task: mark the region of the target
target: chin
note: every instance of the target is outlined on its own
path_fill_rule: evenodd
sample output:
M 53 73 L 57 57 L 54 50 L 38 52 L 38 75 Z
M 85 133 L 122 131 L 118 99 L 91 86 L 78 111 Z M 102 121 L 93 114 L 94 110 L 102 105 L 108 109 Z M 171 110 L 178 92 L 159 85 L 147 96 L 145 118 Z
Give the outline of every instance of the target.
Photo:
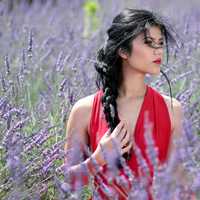
M 159 75 L 160 74 L 160 70 L 158 70 L 158 71 L 153 74 L 155 75 Z
M 161 70 L 160 66 L 157 67 L 153 69 L 155 70 L 153 70 L 155 75 L 159 75 L 160 74 L 160 70 Z
M 152 70 L 147 72 L 148 74 L 153 75 L 159 75 L 160 73 L 160 68 L 158 69 Z

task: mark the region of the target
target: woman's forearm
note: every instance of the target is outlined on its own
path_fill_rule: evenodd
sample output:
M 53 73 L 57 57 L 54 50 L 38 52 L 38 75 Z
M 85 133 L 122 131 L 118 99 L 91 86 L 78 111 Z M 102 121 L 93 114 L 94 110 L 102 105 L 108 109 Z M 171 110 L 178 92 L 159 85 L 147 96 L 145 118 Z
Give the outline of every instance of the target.
M 102 166 L 104 165 L 104 161 L 97 157 L 94 157 L 92 154 L 91 156 L 87 158 L 87 159 L 80 163 L 75 165 L 70 166 L 66 168 L 69 180 L 74 187 L 75 182 L 78 181 L 82 182 L 85 185 L 87 185 L 89 181 L 89 177 L 91 176 L 95 176 L 96 174 L 102 170 Z M 66 165 L 64 166 L 67 166 L 67 162 L 66 160 Z

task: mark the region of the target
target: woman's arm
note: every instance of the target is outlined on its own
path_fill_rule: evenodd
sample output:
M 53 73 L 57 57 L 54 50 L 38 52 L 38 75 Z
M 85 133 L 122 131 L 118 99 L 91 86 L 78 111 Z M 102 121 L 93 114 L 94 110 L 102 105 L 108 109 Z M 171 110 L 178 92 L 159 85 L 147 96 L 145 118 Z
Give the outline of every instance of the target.
M 183 140 L 183 120 L 184 118 L 183 109 L 180 102 L 175 99 L 173 99 L 173 109 L 172 114 L 173 118 L 173 130 L 170 145 L 168 156 L 168 162 L 171 156 L 175 154 L 176 154 L 179 149 L 178 145 L 173 142 L 177 141 L 176 142 L 181 140 L 182 138 Z M 182 163 L 177 163 L 175 171 L 173 172 L 175 177 L 180 181 L 183 185 L 188 184 L 188 177 L 184 170 Z
M 174 141 L 181 139 L 183 131 L 183 110 L 180 102 L 173 98 L 173 110 L 170 109 L 170 114 L 172 122 L 171 121 L 172 127 L 172 131 L 170 144 L 169 148 L 168 159 L 172 154 L 176 152 L 176 147 L 174 143 Z M 169 109 L 169 106 L 168 107 Z
M 84 164 L 87 169 L 88 169 L 88 173 L 92 175 L 94 175 L 98 173 L 97 166 L 96 168 L 95 162 L 100 167 L 104 165 L 105 161 L 101 155 L 101 154 L 97 153 L 93 154 L 80 162 L 80 160 L 76 160 L 77 158 L 72 157 L 71 159 L 70 156 L 70 150 L 74 151 L 81 146 L 86 145 L 84 146 L 89 146 L 88 126 L 90 121 L 92 106 L 94 95 L 90 95 L 90 96 L 85 97 L 76 102 L 71 111 L 68 119 L 66 122 L 66 141 L 64 147 L 64 148 L 66 155 L 64 159 L 65 165 L 69 166 L 70 165 L 71 165 L 70 170 L 71 174 L 75 175 L 80 173 Z M 80 149 L 82 152 L 79 153 L 85 153 L 84 148 Z M 73 142 L 75 139 L 75 143 Z
M 66 140 L 64 148 L 66 154 L 64 159 L 65 165 L 66 166 L 68 166 L 68 171 L 73 182 L 78 179 L 80 182 L 80 178 L 84 179 L 84 184 L 88 184 L 88 174 L 85 178 L 76 175 L 80 175 L 83 170 L 83 165 L 87 169 L 90 174 L 94 175 L 96 172 L 93 162 L 95 161 L 90 157 L 89 157 L 85 160 L 81 160 L 76 158 L 80 156 L 79 155 L 84 154 L 84 148 L 80 147 L 84 145 L 87 146 L 89 141 L 88 134 L 88 126 L 90 118 L 91 111 L 92 105 L 92 95 L 87 97 L 83 98 L 76 102 L 71 111 L 68 119 L 66 123 Z M 76 154 L 72 153 L 78 150 L 77 149 L 82 152 L 76 152 Z M 77 153 L 81 153 L 79 154 L 77 155 Z
M 174 145 L 174 141 L 178 141 L 183 138 L 183 126 L 184 114 L 182 106 L 180 102 L 174 98 L 173 99 L 173 111 L 171 108 L 171 101 L 170 97 L 163 95 L 167 104 L 170 115 L 172 126 L 172 135 L 170 143 L 170 145 L 168 153 L 167 162 L 169 163 L 170 157 L 176 153 L 177 153 L 179 147 L 175 144 Z M 179 182 L 183 185 L 188 185 L 189 179 L 187 172 L 186 174 L 183 166 L 181 163 L 177 163 L 176 168 L 173 172 L 172 176 L 174 175 Z M 196 198 L 194 194 L 193 195 L 192 193 L 191 200 L 196 200 Z
M 89 100 L 88 97 L 84 97 L 86 98 L 81 99 L 75 103 L 69 115 L 69 117 L 67 121 L 66 122 L 66 138 L 65 147 L 64 145 L 65 152 L 70 152 L 70 150 L 75 150 L 73 145 L 75 145 L 79 143 L 80 143 L 83 145 L 88 145 L 88 138 L 87 127 L 89 122 L 91 109 L 89 104 L 88 101 Z M 65 158 L 65 162 L 73 162 L 70 160 L 67 161 L 67 155 Z M 73 142 L 78 142 L 75 144 L 76 143 Z

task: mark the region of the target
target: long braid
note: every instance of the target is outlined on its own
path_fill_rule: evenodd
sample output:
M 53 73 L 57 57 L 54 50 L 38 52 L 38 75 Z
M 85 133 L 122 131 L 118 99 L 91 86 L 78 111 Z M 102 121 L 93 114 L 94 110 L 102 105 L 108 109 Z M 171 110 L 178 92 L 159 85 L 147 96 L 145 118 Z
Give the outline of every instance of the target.
M 103 94 L 101 101 L 103 106 L 103 110 L 105 115 L 105 118 L 111 131 L 112 132 L 120 121 L 118 114 L 116 100 L 118 96 L 118 89 L 121 79 L 121 77 L 119 76 L 121 68 L 119 57 L 114 59 L 112 62 L 115 63 L 115 70 L 113 70 L 114 68 L 113 67 L 109 67 L 105 62 L 105 56 L 104 49 L 106 48 L 103 48 L 98 51 L 98 55 L 97 58 L 99 63 L 95 66 L 96 69 L 101 75 Z M 123 156 L 126 159 L 130 159 L 130 154 L 128 153 L 124 153 Z M 120 159 L 116 161 L 118 168 L 122 168 L 123 167 L 121 166 Z
M 104 110 L 105 117 L 107 122 L 109 123 L 109 127 L 111 128 L 111 132 L 113 131 L 116 126 L 119 122 L 120 121 L 118 115 L 116 101 L 116 96 L 114 95 L 113 94 L 111 87 L 107 86 L 105 89 L 105 90 L 104 94 L 102 98 L 102 102 Z
M 101 48 L 98 52 L 98 57 L 97 55 L 98 62 L 99 63 L 95 65 L 96 70 L 100 73 L 97 74 L 101 76 L 103 93 L 104 93 L 101 100 L 103 106 L 103 110 L 105 115 L 106 120 L 108 123 L 108 125 L 112 132 L 119 122 L 120 121 L 118 115 L 116 100 L 116 99 L 118 95 L 118 85 L 119 80 L 116 79 L 119 78 L 115 75 L 115 71 L 113 69 L 113 67 L 109 67 L 108 64 L 105 63 L 105 54 L 104 49 L 106 48 Z M 111 61 L 113 62 L 118 63 L 114 61 L 116 60 Z

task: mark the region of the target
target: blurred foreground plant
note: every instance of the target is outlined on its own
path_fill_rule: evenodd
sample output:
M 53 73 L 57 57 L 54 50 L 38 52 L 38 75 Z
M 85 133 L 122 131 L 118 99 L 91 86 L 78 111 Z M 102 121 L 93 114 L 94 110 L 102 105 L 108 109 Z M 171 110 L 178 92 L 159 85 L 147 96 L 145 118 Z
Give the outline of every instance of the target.
M 85 27 L 84 23 L 85 15 L 83 7 L 85 1 L 78 0 L 68 3 L 64 0 L 60 0 L 54 8 L 50 1 L 42 6 L 38 1 L 34 1 L 31 7 L 23 1 L 9 13 L 6 8 L 6 1 L 0 1 L 0 21 L 1 25 L 0 34 L 0 113 L 0 199 L 73 199 L 87 198 L 92 194 L 98 199 L 97 191 L 92 186 L 93 176 L 90 177 L 90 184 L 82 190 L 83 183 L 78 180 L 76 186 L 77 191 L 73 191 L 70 184 L 68 166 L 63 166 L 63 162 L 66 155 L 63 149 L 65 141 L 65 125 L 68 115 L 75 101 L 96 91 L 94 83 L 95 77 L 93 66 L 95 59 L 95 52 L 102 44 L 103 36 L 111 18 L 123 7 L 120 0 L 114 2 L 98 1 L 102 11 L 92 6 L 91 10 L 92 14 L 98 16 L 100 24 L 88 37 L 84 37 Z M 162 66 L 171 80 L 174 95 L 183 105 L 188 123 L 184 129 L 183 138 L 177 142 L 179 152 L 172 156 L 168 166 L 156 169 L 152 189 L 154 193 L 155 199 L 170 199 L 171 195 L 176 199 L 184 199 L 192 193 L 199 195 L 199 174 L 200 152 L 199 136 L 200 130 L 199 77 L 200 73 L 199 62 L 200 44 L 199 35 L 200 31 L 198 23 L 191 23 L 191 20 L 197 22 L 198 16 L 195 10 L 190 16 L 184 15 L 184 23 L 178 23 L 179 29 L 182 30 L 185 47 L 180 53 L 179 49 L 172 49 L 172 58 L 167 66 Z M 143 188 L 146 180 L 136 180 L 124 160 L 120 159 L 135 187 L 130 194 L 130 198 L 145 199 L 146 192 Z M 168 88 L 165 80 L 162 76 L 155 79 L 147 76 L 147 82 L 164 93 L 168 93 Z M 178 165 L 183 165 L 185 172 L 190 177 L 185 185 L 181 183 L 172 172 Z M 70 152 L 72 156 L 71 161 L 81 162 L 83 158 L 78 144 L 75 152 Z M 141 158 L 140 150 L 135 146 L 139 159 L 141 170 L 148 174 L 144 159 Z M 113 178 L 118 172 L 111 161 L 109 169 L 116 169 L 110 172 L 109 181 L 112 182 Z M 112 195 L 117 195 L 104 185 L 100 185 L 103 189 Z M 156 159 L 152 144 L 150 144 L 150 156 Z M 126 186 L 126 180 L 119 176 L 117 180 Z M 87 174 L 87 169 L 83 166 L 82 172 L 76 174 Z M 169 16 L 173 19 L 178 16 Z M 96 164 L 97 169 L 100 170 Z

